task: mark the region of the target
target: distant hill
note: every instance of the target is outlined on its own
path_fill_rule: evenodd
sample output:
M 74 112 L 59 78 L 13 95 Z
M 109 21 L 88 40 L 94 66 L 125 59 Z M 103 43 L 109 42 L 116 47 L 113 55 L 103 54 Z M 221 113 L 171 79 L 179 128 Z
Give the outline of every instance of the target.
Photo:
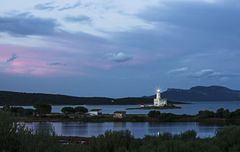
M 90 105 L 105 104 L 121 105 L 134 104 L 147 104 L 152 103 L 152 99 L 148 98 L 149 99 L 138 97 L 140 98 L 132 98 L 134 97 L 128 98 L 122 98 L 116 99 L 104 97 L 78 97 L 62 95 L 54 94 L 31 93 L 9 92 L 11 91 L 0 91 L 0 105 L 6 105 L 4 104 L 11 105 L 33 105 L 37 103 L 43 103 L 55 105 L 79 105 L 86 104 Z
M 138 97 L 118 98 L 118 99 L 103 97 L 78 97 L 62 95 L 54 94 L 30 93 L 25 93 L 5 91 L 0 91 L 0 105 L 6 105 L 4 104 L 13 105 L 33 105 L 37 103 L 45 103 L 55 105 L 80 105 L 84 104 L 93 105 L 101 104 L 124 105 L 145 104 L 149 104 L 153 103 L 153 98 L 155 98 L 155 95 L 142 97 Z M 162 93 L 162 97 L 168 99 L 168 101 L 207 101 L 240 101 L 240 91 L 230 89 L 225 87 L 219 86 L 211 86 L 207 87 L 201 86 L 197 86 L 191 88 L 187 90 L 181 89 L 174 89 L 172 88 Z
M 186 90 L 184 89 L 177 89 L 171 88 L 166 91 L 162 93 L 162 97 L 165 98 L 169 99 L 167 100 L 180 101 L 240 101 L 240 91 L 238 90 L 233 90 L 225 87 L 219 86 L 197 86 Z M 155 95 L 151 96 L 148 97 L 152 98 L 156 96 Z

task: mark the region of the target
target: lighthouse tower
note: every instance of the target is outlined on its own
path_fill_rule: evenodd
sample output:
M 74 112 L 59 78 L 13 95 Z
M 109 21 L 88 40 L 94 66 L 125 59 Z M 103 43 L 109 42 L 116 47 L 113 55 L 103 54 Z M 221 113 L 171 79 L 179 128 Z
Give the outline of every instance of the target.
M 165 99 L 161 99 L 161 93 L 160 89 L 157 89 L 156 92 L 156 98 L 154 100 L 154 106 L 157 106 L 158 107 L 167 105 L 167 100 Z
M 159 100 L 161 99 L 160 90 L 161 89 L 157 89 L 156 92 L 156 99 L 160 99 Z

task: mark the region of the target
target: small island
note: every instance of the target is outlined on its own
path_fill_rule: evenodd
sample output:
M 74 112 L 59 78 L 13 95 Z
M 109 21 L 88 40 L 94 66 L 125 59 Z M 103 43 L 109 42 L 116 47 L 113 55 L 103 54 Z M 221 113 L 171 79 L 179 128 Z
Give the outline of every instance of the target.
M 142 106 L 134 108 L 128 108 L 125 110 L 134 110 L 138 109 L 142 110 L 140 109 L 145 110 L 152 110 L 150 109 L 154 110 L 156 110 L 160 109 L 158 110 L 163 109 L 181 109 L 181 107 L 179 106 L 173 105 L 175 104 L 168 103 L 167 105 L 163 106 Z
M 142 110 L 157 109 L 179 109 L 182 107 L 177 106 L 172 103 L 168 103 L 167 99 L 162 99 L 161 97 L 161 93 L 160 89 L 157 89 L 156 92 L 156 98 L 154 98 L 153 103 L 154 104 L 148 104 L 140 105 L 140 107 L 134 108 L 127 108 L 127 110 L 144 109 Z

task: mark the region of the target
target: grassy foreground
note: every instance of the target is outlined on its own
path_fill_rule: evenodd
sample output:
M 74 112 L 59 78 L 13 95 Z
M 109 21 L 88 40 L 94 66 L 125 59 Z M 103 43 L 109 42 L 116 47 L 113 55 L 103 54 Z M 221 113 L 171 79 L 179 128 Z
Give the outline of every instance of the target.
M 198 138 L 195 131 L 188 131 L 183 133 L 179 135 L 172 135 L 168 133 L 162 134 L 158 136 L 147 136 L 142 139 L 138 139 L 133 137 L 129 131 L 113 132 L 109 131 L 104 134 L 97 137 L 92 137 L 87 143 L 81 144 L 75 144 L 71 143 L 67 144 L 61 144 L 57 139 L 57 138 L 52 130 L 48 130 L 39 132 L 33 132 L 30 130 L 25 129 L 22 125 L 15 123 L 14 118 L 7 113 L 0 112 L 0 152 L 67 152 L 134 152 L 240 152 L 240 127 L 230 127 L 222 129 L 217 132 L 215 137 L 202 139 Z

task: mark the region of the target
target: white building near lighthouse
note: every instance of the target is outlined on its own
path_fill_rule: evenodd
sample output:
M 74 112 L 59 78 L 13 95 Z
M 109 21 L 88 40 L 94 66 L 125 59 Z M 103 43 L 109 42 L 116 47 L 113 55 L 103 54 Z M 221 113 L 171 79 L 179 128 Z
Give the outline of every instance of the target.
M 160 107 L 168 105 L 167 104 L 167 100 L 165 99 L 161 99 L 161 94 L 160 89 L 157 89 L 156 92 L 156 99 L 155 97 L 153 106 Z

